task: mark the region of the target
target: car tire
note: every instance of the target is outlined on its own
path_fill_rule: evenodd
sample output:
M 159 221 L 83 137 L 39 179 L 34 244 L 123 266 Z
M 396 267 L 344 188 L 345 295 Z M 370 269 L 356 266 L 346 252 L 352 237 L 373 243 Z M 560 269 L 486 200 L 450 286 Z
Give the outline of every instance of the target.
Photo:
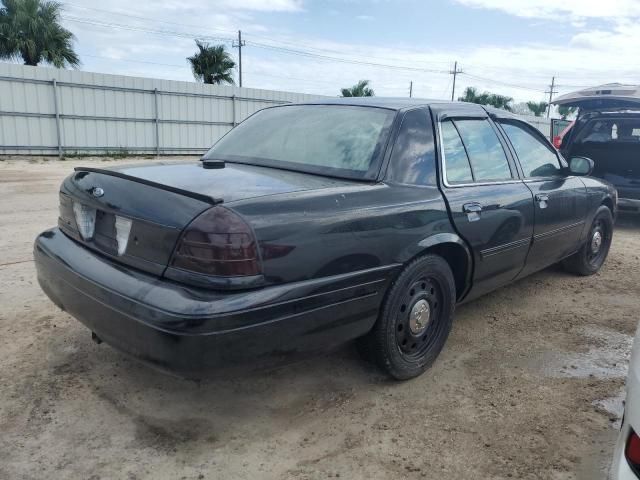
M 587 239 L 578 252 L 577 252 L 563 261 L 563 266 L 567 271 L 578 275 L 585 276 L 593 275 L 598 272 L 606 260 L 611 244 L 613 232 L 613 217 L 610 209 L 605 206 L 601 206 L 598 210 L 590 227 Z
M 373 328 L 367 335 L 359 340 L 359 349 L 366 358 L 373 361 L 392 377 L 398 380 L 406 380 L 418 376 L 431 366 L 441 351 L 448 337 L 451 328 L 456 299 L 456 289 L 453 274 L 447 262 L 439 256 L 428 254 L 411 261 L 402 271 L 389 289 L 383 302 L 378 319 Z

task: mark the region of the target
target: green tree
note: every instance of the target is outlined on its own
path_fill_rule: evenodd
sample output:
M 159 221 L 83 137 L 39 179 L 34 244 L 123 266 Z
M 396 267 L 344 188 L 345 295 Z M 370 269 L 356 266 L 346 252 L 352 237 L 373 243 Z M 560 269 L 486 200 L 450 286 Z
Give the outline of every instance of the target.
M 201 81 L 207 84 L 218 84 L 225 83 L 234 84 L 232 73 L 235 63 L 223 45 L 209 45 L 208 43 L 195 40 L 198 49 L 197 53 L 187 59 L 190 63 L 193 74 L 196 80 Z
M 60 25 L 61 4 L 55 1 L 35 0 L 0 0 L 0 59 L 11 60 L 23 59 L 25 65 L 36 66 L 44 61 L 58 68 L 80 66 L 80 59 L 73 49 L 74 35 Z
M 360 80 L 357 84 L 352 87 L 348 88 L 342 88 L 341 91 L 342 97 L 370 97 L 375 95 L 373 89 L 369 88 L 370 80 Z
M 513 102 L 513 98 L 507 96 L 496 94 L 489 94 L 489 103 L 487 104 L 498 108 L 503 109 L 507 111 L 512 111 L 511 102 Z
M 535 102 L 530 101 L 526 102 L 528 109 L 537 117 L 539 117 L 543 115 L 546 111 L 548 104 L 548 103 L 543 101 L 541 102 Z
M 514 99 L 507 96 L 485 92 L 480 95 L 475 87 L 467 87 L 464 92 L 463 96 L 458 98 L 459 101 L 467 102 L 491 106 L 509 111 L 512 111 L 511 103 Z
M 572 115 L 577 109 L 577 107 L 572 107 L 566 106 L 560 105 L 562 106 L 558 106 L 558 113 L 561 115 L 562 119 L 566 120 L 568 116 Z

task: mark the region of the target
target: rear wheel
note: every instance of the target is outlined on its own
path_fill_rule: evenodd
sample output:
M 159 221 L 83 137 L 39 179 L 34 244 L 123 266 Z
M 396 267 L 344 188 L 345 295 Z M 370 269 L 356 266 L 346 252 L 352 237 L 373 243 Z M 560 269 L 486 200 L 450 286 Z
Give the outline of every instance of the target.
M 395 379 L 404 380 L 420 375 L 432 364 L 442 349 L 451 329 L 456 293 L 454 278 L 450 268 L 446 261 L 437 255 L 426 255 L 411 262 L 401 273 L 388 292 L 381 309 L 379 317 L 372 331 L 360 340 L 361 351 Z
M 613 230 L 613 220 L 611 212 L 609 208 L 605 206 L 601 206 L 598 210 L 591 225 L 588 237 L 586 241 L 578 252 L 566 259 L 563 263 L 564 268 L 569 272 L 585 276 L 592 275 L 598 272 L 606 260 L 611 245 Z

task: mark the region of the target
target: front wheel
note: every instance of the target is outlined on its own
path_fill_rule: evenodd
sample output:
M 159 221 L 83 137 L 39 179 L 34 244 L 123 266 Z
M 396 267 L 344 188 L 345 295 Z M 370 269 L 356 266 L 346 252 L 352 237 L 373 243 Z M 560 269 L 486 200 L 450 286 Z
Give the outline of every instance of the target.
M 601 206 L 596 213 L 589 232 L 588 238 L 578 252 L 566 259 L 563 263 L 564 268 L 569 272 L 584 276 L 592 275 L 598 272 L 606 260 L 611 244 L 613 232 L 613 217 L 610 209 L 605 206 Z
M 444 259 L 436 255 L 425 255 L 414 260 L 402 271 L 388 292 L 382 306 L 378 320 L 371 331 L 359 341 L 361 351 L 395 379 L 406 380 L 420 375 L 433 363 L 443 347 L 451 329 L 456 297 L 455 283 L 451 269 Z

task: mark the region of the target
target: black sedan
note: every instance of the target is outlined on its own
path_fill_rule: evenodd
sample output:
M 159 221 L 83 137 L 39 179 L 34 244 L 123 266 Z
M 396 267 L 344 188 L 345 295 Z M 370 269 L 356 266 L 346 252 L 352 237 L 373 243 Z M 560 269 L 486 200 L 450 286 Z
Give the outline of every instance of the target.
M 256 365 L 289 353 L 319 350 L 357 338 L 362 351 L 398 380 L 417 376 L 432 364 L 449 336 L 455 304 L 471 299 L 558 262 L 579 275 L 597 273 L 609 252 L 617 200 L 615 188 L 589 176 L 594 163 L 580 156 L 567 163 L 539 131 L 507 113 L 472 104 L 410 100 L 346 99 L 316 103 L 281 106 L 259 111 L 223 137 L 200 161 L 193 164 L 156 164 L 109 169 L 79 168 L 61 184 L 59 225 L 36 238 L 34 252 L 40 285 L 52 300 L 91 329 L 94 337 L 159 367 L 188 374 L 217 366 L 249 361 Z

